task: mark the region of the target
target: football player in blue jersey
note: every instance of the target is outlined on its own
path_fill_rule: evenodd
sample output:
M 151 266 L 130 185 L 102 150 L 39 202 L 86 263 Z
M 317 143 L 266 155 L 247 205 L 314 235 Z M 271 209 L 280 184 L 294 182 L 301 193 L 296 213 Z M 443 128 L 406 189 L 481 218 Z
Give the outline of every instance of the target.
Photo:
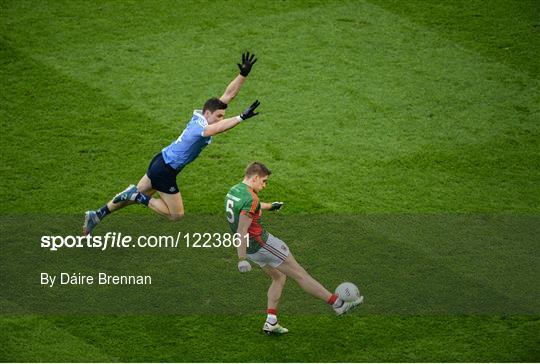
M 130 204 L 139 203 L 147 206 L 156 212 L 174 221 L 181 219 L 184 215 L 184 210 L 182 198 L 176 182 L 176 177 L 184 167 L 196 159 L 201 152 L 212 140 L 212 136 L 233 128 L 241 122 L 258 114 L 255 110 L 261 103 L 257 100 L 238 116 L 225 119 L 225 111 L 228 105 L 237 95 L 256 61 L 255 55 L 248 52 L 242 54 L 242 62 L 238 64 L 240 71 L 239 75 L 228 85 L 223 95 L 219 98 L 209 98 L 201 110 L 195 110 L 191 120 L 178 138 L 168 146 L 154 156 L 150 163 L 146 173 L 140 180 L 137 185 L 130 185 L 97 211 L 86 211 L 83 228 L 83 235 L 89 235 L 98 223 L 107 215 Z M 159 193 L 160 199 L 151 197 L 157 192 Z

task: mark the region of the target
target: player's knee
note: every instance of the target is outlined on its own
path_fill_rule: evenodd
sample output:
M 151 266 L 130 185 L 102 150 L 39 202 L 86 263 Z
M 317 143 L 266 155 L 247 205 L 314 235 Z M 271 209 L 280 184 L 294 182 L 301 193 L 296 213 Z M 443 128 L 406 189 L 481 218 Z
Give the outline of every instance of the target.
M 281 273 L 280 272 L 279 276 L 275 277 L 274 280 L 279 284 L 282 286 L 284 286 L 285 285 L 287 276 L 285 274 Z
M 273 284 L 276 284 L 282 287 L 285 285 L 287 276 L 284 274 L 278 271 L 276 271 L 271 273 L 271 277 Z
M 184 213 L 176 213 L 174 214 L 169 214 L 168 216 L 169 220 L 173 221 L 177 221 L 181 220 L 184 216 Z

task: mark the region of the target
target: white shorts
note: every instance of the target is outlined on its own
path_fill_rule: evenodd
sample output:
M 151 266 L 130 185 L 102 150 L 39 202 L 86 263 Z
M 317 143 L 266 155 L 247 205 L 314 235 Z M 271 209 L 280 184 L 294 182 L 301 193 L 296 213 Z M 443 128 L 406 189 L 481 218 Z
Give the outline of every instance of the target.
M 259 249 L 258 251 L 252 254 L 247 254 L 247 258 L 256 263 L 261 267 L 268 265 L 274 268 L 278 267 L 287 257 L 289 254 L 289 249 L 287 245 L 281 240 L 273 235 L 268 233 L 268 238 L 266 244 Z

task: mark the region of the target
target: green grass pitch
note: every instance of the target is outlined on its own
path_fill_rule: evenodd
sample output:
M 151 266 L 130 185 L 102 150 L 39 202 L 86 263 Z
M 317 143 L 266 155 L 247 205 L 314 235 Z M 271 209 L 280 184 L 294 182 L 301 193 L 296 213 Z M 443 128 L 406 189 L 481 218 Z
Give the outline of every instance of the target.
M 0 5 L 1 103 L 0 308 L 0 360 L 69 362 L 150 361 L 238 362 L 533 361 L 540 360 L 540 77 L 539 1 L 437 1 L 359 0 L 355 1 L 172 1 L 146 2 L 2 1 Z M 223 198 L 228 188 L 240 180 L 246 163 L 258 159 L 274 171 L 262 200 L 285 200 L 285 209 L 278 215 L 264 215 L 269 231 L 284 239 L 305 268 L 330 288 L 347 279 L 359 284 L 367 303 L 352 315 L 336 318 L 325 305 L 307 296 L 291 281 L 286 285 L 279 320 L 292 331 L 282 338 L 262 335 L 267 279 L 257 270 L 246 275 L 236 273 L 234 252 L 224 249 L 167 251 L 51 253 L 38 248 L 40 235 L 79 233 L 83 211 L 98 207 L 128 184 L 138 182 L 153 155 L 176 138 L 191 115 L 208 97 L 219 96 L 236 74 L 239 55 L 248 48 L 260 58 L 242 90 L 226 113 L 236 115 L 258 97 L 261 115 L 220 136 L 178 177 L 187 215 L 185 220 L 169 224 L 137 205 L 105 219 L 97 233 L 120 230 L 138 234 L 184 231 L 226 232 Z M 158 282 L 147 290 L 113 290 L 96 303 L 100 310 L 47 311 L 47 302 L 59 302 L 54 292 L 35 284 L 28 272 L 45 267 L 61 269 L 135 269 L 151 272 Z M 66 290 L 61 297 L 66 305 L 92 296 L 85 290 Z M 120 297 L 139 306 L 117 311 Z

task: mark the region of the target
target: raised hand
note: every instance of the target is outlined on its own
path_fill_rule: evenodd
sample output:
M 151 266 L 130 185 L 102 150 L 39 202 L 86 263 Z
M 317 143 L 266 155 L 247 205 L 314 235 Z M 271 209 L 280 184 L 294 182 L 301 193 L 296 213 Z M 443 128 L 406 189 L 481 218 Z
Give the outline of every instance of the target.
M 237 64 L 240 70 L 240 74 L 245 77 L 247 77 L 251 70 L 252 66 L 256 63 L 257 59 L 256 59 L 254 54 L 250 54 L 250 52 L 244 52 L 246 53 L 242 53 L 242 62 L 241 64 Z
M 256 113 L 255 110 L 260 104 L 260 103 L 257 99 L 253 104 L 248 107 L 245 111 L 240 114 L 240 118 L 243 120 L 245 120 L 254 116 L 258 115 L 260 113 Z

